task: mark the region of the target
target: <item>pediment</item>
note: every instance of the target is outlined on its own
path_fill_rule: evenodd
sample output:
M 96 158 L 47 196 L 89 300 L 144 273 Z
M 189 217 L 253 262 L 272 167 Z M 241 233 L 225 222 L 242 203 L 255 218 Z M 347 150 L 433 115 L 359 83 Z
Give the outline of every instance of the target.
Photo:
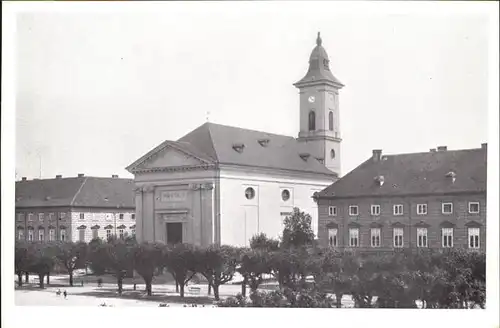
M 175 167 L 192 166 L 201 165 L 205 163 L 203 160 L 199 159 L 192 155 L 182 151 L 169 146 L 166 147 L 153 154 L 148 158 L 134 168 L 139 170 L 146 169 L 153 169 Z

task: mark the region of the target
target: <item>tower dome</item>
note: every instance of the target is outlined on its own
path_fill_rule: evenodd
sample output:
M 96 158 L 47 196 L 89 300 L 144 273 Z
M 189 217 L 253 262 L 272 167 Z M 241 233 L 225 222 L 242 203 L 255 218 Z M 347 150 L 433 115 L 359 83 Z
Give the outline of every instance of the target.
M 306 84 L 318 82 L 326 83 L 330 83 L 335 85 L 340 88 L 344 85 L 337 79 L 333 75 L 330 70 L 330 61 L 328 55 L 326 51 L 322 45 L 322 40 L 319 31 L 316 40 L 316 45 L 312 51 L 309 60 L 309 68 L 307 74 L 299 81 L 294 84 L 297 87 L 306 83 Z

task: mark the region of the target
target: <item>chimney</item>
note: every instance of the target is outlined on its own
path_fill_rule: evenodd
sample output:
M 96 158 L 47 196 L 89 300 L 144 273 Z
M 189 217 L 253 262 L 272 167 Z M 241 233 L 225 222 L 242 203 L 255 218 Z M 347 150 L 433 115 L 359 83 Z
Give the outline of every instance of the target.
M 79 173 L 78 176 L 79 177 L 84 177 L 84 174 L 83 173 Z
M 447 151 L 447 146 L 439 146 L 438 145 L 437 150 L 441 152 L 442 151 Z
M 26 177 L 22 177 L 22 181 L 27 181 L 27 178 Z
M 435 148 L 431 148 L 430 151 L 431 152 L 436 152 L 436 149 Z
M 112 178 L 118 178 L 118 175 L 112 175 Z
M 487 143 L 482 143 L 481 145 L 481 149 L 487 149 Z
M 56 175 L 56 179 L 61 179 L 62 177 L 62 175 Z
M 378 150 L 376 149 L 372 151 L 373 156 L 372 157 L 374 162 L 377 162 L 381 160 L 382 152 L 382 150 Z

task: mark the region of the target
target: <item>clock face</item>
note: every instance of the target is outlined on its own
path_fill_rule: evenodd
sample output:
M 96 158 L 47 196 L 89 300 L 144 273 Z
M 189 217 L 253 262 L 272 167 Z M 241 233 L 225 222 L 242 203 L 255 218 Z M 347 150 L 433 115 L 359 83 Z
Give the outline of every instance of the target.
M 310 103 L 314 103 L 315 101 L 315 97 L 314 96 L 310 96 L 308 99 L 308 100 Z

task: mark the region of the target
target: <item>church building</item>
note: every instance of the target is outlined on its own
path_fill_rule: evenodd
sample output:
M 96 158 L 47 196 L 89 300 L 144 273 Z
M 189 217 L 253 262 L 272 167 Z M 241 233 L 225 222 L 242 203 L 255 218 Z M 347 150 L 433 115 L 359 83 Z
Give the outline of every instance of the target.
M 339 91 L 343 86 L 330 71 L 329 59 L 319 34 L 309 60 L 309 69 L 305 76 L 293 85 L 299 90 L 300 130 L 297 138 L 210 123 L 205 123 L 176 141 L 166 140 L 126 168 L 134 175 L 136 215 L 136 236 L 139 241 L 170 243 L 189 243 L 204 246 L 214 243 L 246 246 L 253 235 L 262 232 L 271 237 L 278 237 L 282 231 L 284 218 L 289 215 L 295 207 L 311 215 L 313 229 L 317 235 L 318 225 L 318 207 L 312 196 L 338 180 L 340 173 L 341 140 L 339 118 Z

